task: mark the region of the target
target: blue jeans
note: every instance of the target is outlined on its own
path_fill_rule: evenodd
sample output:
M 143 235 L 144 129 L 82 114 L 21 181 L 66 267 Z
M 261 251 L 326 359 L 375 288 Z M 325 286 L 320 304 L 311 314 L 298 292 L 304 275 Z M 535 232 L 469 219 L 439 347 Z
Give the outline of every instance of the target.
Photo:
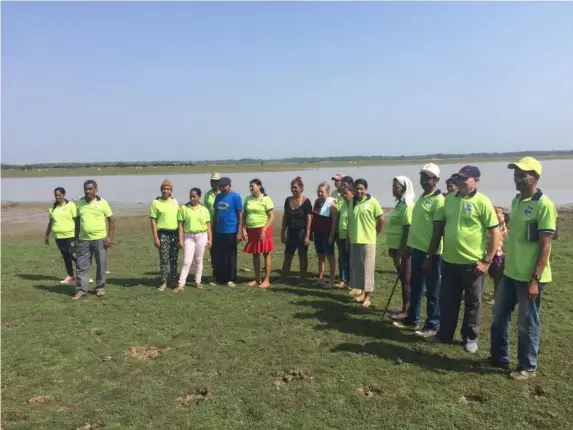
M 516 305 L 519 304 L 518 317 L 518 365 L 519 370 L 536 371 L 537 365 L 540 335 L 540 315 L 541 295 L 545 284 L 540 284 L 538 297 L 534 300 L 528 298 L 528 282 L 518 281 L 503 275 L 496 296 L 493 311 L 493 319 L 491 329 L 491 354 L 493 362 L 499 364 L 510 364 L 509 334 L 511 315 Z
M 346 239 L 341 239 L 339 238 L 337 242 L 338 248 L 338 256 L 339 276 L 341 281 L 348 285 L 350 278 L 350 253 L 346 246 Z
M 424 273 L 422 266 L 427 253 L 417 249 L 413 249 L 411 256 L 411 274 L 410 285 L 411 289 L 410 306 L 407 316 L 403 323 L 410 325 L 418 325 L 420 322 L 420 315 L 425 284 L 427 301 L 426 305 L 427 313 L 427 318 L 423 328 L 438 331 L 440 327 L 439 294 L 441 273 L 440 264 L 440 256 L 434 256 L 431 260 L 432 265 L 431 270 L 428 274 Z

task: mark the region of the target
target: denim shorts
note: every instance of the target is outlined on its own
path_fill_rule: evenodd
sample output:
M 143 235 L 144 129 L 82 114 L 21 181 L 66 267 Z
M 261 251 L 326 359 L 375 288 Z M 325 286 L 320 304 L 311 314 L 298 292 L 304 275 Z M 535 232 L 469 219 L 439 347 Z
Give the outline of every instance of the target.
M 334 250 L 334 241 L 331 245 L 329 242 L 330 234 L 318 233 L 314 233 L 314 242 L 317 255 L 323 255 L 325 254 L 329 256 L 333 256 L 335 251 Z

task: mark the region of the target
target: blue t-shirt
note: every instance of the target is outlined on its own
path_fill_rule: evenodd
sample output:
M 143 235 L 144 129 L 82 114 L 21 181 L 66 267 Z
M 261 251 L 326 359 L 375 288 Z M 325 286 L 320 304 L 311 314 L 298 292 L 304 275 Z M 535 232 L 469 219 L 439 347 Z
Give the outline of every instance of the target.
M 241 196 L 237 193 L 232 191 L 226 195 L 222 193 L 217 194 L 214 205 L 216 222 L 216 233 L 222 233 L 226 234 L 231 233 L 237 233 L 238 229 L 238 224 L 237 211 L 242 211 L 243 209 Z

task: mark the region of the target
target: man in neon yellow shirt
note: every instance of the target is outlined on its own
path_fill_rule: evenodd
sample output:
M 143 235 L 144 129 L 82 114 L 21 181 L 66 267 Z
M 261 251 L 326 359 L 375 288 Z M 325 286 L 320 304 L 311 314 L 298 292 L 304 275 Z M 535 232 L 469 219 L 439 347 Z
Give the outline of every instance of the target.
M 537 367 L 540 335 L 540 316 L 541 294 L 546 285 L 553 280 L 549 260 L 552 240 L 556 232 L 557 212 L 555 205 L 537 186 L 543 168 L 537 159 L 526 157 L 517 162 L 509 164 L 509 168 L 514 170 L 514 181 L 519 194 L 512 200 L 508 236 L 505 242 L 505 265 L 503 278 L 496 294 L 491 331 L 491 352 L 490 363 L 495 366 L 510 367 L 509 337 L 510 319 L 515 305 L 519 303 L 518 322 L 518 368 L 509 375 L 516 380 L 525 380 L 535 376 Z
M 84 197 L 77 202 L 77 216 L 75 220 L 75 238 L 77 242 L 76 279 L 76 292 L 72 299 L 77 300 L 88 294 L 88 287 L 92 257 L 95 257 L 96 267 L 96 283 L 95 290 L 98 297 L 105 296 L 104 288 L 106 277 L 107 249 L 112 246 L 115 228 L 115 218 L 107 201 L 97 195 L 97 183 L 93 180 L 86 180 L 84 184 Z
M 491 201 L 484 195 L 478 192 L 477 187 L 481 174 L 477 167 L 468 165 L 462 168 L 456 175 L 458 186 L 458 192 L 447 197 L 443 207 L 439 210 L 435 220 L 434 233 L 428 254 L 431 258 L 437 255 L 442 237 L 444 238 L 443 250 L 442 281 L 439 299 L 440 313 L 440 327 L 436 335 L 427 339 L 433 342 L 452 342 L 457 324 L 462 295 L 465 295 L 465 308 L 461 333 L 464 346 L 467 352 L 476 353 L 480 324 L 481 298 L 483 289 L 484 275 L 488 270 L 499 243 L 500 233 L 498 219 Z
M 423 166 L 420 172 L 420 184 L 424 193 L 417 199 L 412 212 L 412 219 L 406 243 L 411 250 L 411 277 L 410 281 L 411 291 L 410 304 L 406 318 L 393 322 L 393 326 L 400 328 L 417 327 L 420 323 L 420 316 L 425 283 L 427 302 L 426 306 L 427 318 L 422 329 L 415 331 L 415 335 L 426 338 L 436 335 L 440 326 L 439 299 L 441 271 L 440 266 L 440 256 L 442 252 L 442 246 L 441 241 L 434 256 L 430 257 L 428 253 L 432 239 L 435 218 L 444 205 L 444 197 L 437 187 L 440 176 L 440 168 L 432 162 Z
M 210 215 L 210 219 L 213 220 L 215 215 L 215 207 L 214 207 L 216 196 L 220 193 L 219 182 L 221 178 L 220 174 L 216 172 L 213 172 L 210 178 L 210 183 L 211 189 L 205 194 L 204 201 L 204 205 L 208 210 Z M 214 255 L 214 246 L 209 247 L 210 254 L 210 258 L 212 270 L 211 282 L 215 282 L 216 276 L 215 272 Z M 213 236 L 214 238 L 214 231 Z

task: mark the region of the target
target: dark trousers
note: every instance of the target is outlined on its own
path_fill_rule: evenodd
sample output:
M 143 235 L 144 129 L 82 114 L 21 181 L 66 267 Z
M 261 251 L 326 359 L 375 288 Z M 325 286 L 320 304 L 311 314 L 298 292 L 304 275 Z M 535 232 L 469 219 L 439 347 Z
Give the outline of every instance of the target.
M 439 296 L 440 316 L 440 328 L 437 336 L 443 341 L 450 343 L 453 339 L 457 324 L 461 304 L 462 294 L 464 294 L 465 302 L 464 314 L 461 332 L 463 342 L 470 341 L 477 341 L 480 325 L 480 318 L 481 300 L 484 280 L 483 276 L 474 276 L 475 264 L 453 264 L 443 261 L 442 266 L 442 283 Z
M 422 266 L 426 258 L 426 252 L 413 248 L 411 256 L 411 279 L 410 283 L 411 289 L 411 298 L 409 311 L 405 323 L 411 325 L 418 325 L 420 321 L 420 316 L 425 285 L 427 302 L 426 306 L 427 318 L 423 328 L 430 330 L 439 330 L 440 326 L 440 312 L 439 305 L 440 283 L 441 272 L 440 267 L 440 255 L 431 257 L 431 269 L 429 273 L 425 273 Z
M 338 258 L 339 274 L 340 280 L 346 284 L 348 284 L 350 280 L 350 253 L 346 246 L 346 239 L 339 238 L 337 241 L 338 251 Z
M 178 269 L 177 271 L 179 250 L 178 243 L 178 230 L 158 230 L 158 234 L 160 241 L 159 253 L 160 265 L 161 283 L 167 283 L 170 279 L 173 281 L 178 279 Z
M 56 243 L 59 250 L 64 260 L 66 269 L 68 276 L 74 277 L 74 269 L 73 264 L 76 260 L 76 243 L 74 238 L 66 238 L 64 239 L 56 239 Z
M 214 243 L 214 254 L 215 268 L 216 282 L 221 283 L 236 282 L 237 276 L 237 246 L 236 233 L 216 233 Z

